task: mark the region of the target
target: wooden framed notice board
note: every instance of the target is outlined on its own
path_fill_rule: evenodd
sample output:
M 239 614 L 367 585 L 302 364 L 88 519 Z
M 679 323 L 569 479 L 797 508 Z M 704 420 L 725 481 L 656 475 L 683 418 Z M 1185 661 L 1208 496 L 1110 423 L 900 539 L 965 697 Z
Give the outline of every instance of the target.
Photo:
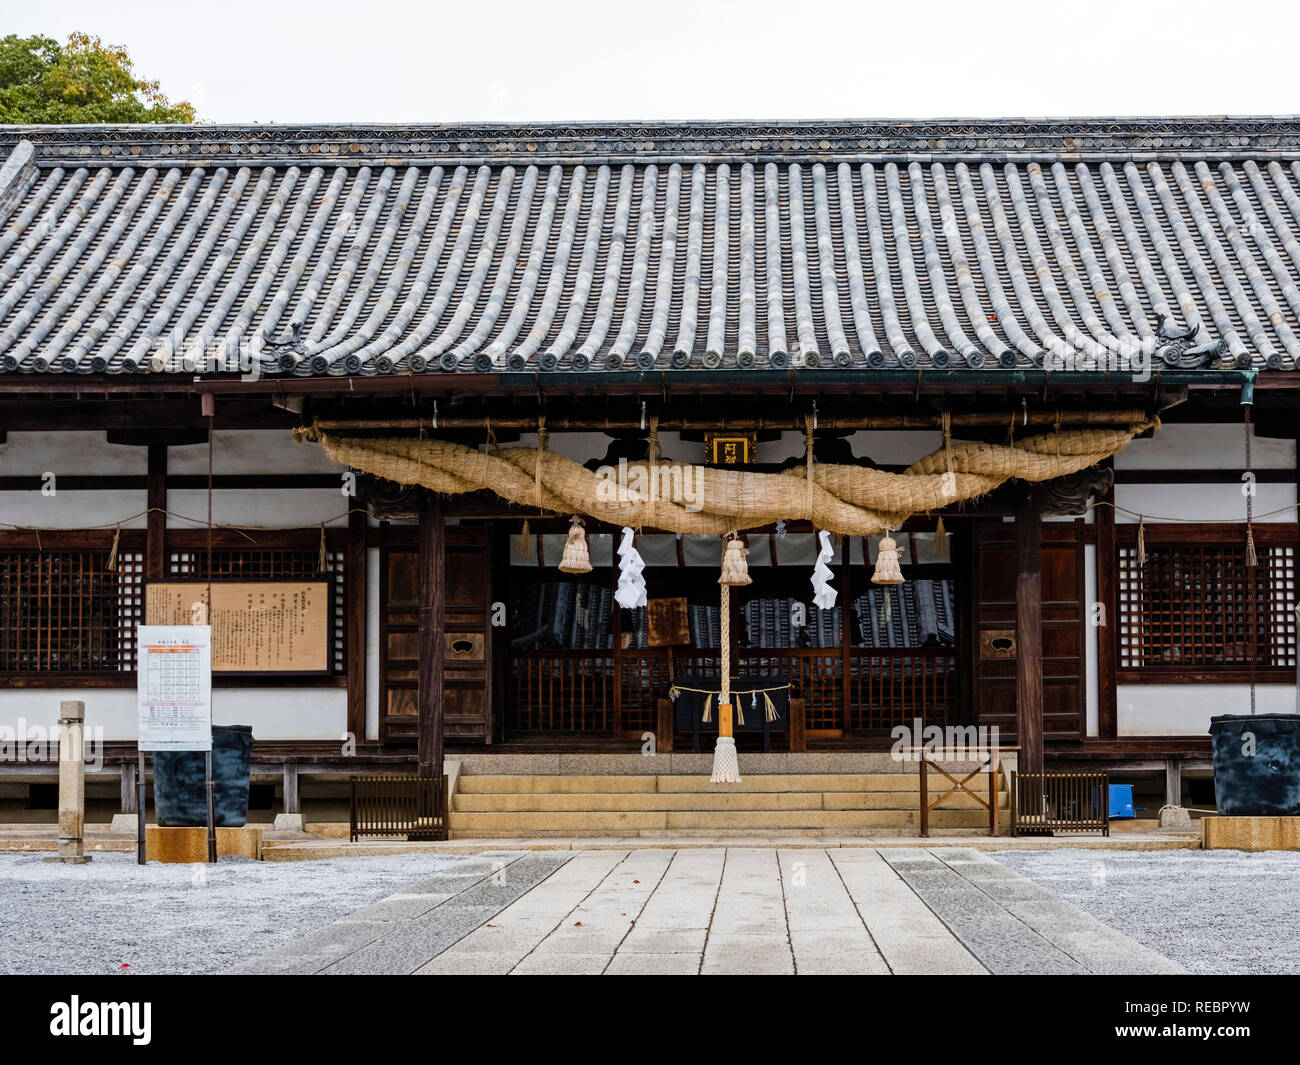
M 207 587 L 211 586 L 211 672 L 228 676 L 325 675 L 333 673 L 333 586 L 328 580 L 279 580 L 273 581 L 201 580 L 150 582 L 145 585 L 145 623 L 151 625 L 194 624 L 197 610 L 201 615 Z

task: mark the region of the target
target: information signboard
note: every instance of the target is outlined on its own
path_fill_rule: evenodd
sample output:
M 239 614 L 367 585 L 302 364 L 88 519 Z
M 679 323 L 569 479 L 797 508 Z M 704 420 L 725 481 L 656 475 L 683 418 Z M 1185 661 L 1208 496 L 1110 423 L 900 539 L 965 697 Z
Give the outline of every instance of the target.
M 210 582 L 200 581 L 148 581 L 145 591 L 145 621 L 152 625 L 178 625 L 193 620 L 204 620 L 205 598 L 211 594 L 211 616 L 206 618 L 212 626 L 211 660 L 213 672 L 224 675 L 324 675 L 331 672 L 333 660 L 333 608 L 330 582 L 322 580 L 245 581 L 221 580 Z
M 211 751 L 211 627 L 180 625 L 175 626 L 141 625 L 137 631 L 139 751 Z

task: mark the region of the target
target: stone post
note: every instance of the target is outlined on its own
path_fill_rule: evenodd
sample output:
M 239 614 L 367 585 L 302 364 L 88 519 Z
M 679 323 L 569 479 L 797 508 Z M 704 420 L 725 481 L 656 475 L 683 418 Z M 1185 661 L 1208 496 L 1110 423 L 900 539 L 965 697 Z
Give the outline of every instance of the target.
M 57 855 L 46 857 L 47 861 L 81 864 L 91 861 L 91 856 L 84 854 L 84 816 L 85 796 L 84 753 L 84 703 L 78 699 L 60 702 L 59 735 L 59 846 Z

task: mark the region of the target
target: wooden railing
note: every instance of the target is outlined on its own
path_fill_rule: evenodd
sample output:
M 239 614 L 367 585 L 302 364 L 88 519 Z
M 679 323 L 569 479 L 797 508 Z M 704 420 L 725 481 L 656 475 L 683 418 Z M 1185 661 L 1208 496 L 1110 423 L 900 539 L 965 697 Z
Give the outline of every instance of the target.
M 569 733 L 611 733 L 615 731 L 614 706 L 615 662 L 610 651 L 557 651 L 520 653 L 512 659 L 512 681 L 508 704 L 508 726 L 515 731 Z
M 887 730 L 899 724 L 910 725 L 917 717 L 927 724 L 945 726 L 956 721 L 957 659 L 951 648 L 875 649 L 854 648 L 850 658 L 849 730 Z
M 735 674 L 783 677 L 790 682 L 792 697 L 804 700 L 807 730 L 839 733 L 888 729 L 920 718 L 927 724 L 952 724 L 956 717 L 957 663 L 952 648 L 877 649 L 851 648 L 740 649 L 734 668 Z M 654 731 L 658 722 L 658 700 L 666 695 L 673 676 L 715 674 L 720 666 L 718 650 L 674 650 L 671 655 L 665 647 L 619 650 L 557 650 L 517 652 L 511 660 L 511 681 L 507 701 L 507 728 L 514 732 L 613 734 Z M 849 681 L 847 692 L 844 682 L 846 663 Z

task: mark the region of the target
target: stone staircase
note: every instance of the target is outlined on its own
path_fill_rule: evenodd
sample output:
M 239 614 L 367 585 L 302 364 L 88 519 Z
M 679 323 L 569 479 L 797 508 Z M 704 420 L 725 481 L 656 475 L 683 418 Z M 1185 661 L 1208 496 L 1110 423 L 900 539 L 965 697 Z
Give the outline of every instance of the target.
M 473 772 L 460 774 L 451 802 L 450 821 L 451 838 L 690 836 L 843 836 L 919 834 L 919 776 L 913 765 L 908 772 L 764 773 L 744 776 L 742 784 L 711 784 L 706 773 L 508 774 Z M 987 831 L 987 812 L 971 794 L 956 792 L 929 816 L 932 835 L 979 834 Z M 1010 824 L 1004 780 L 998 780 L 1001 831 Z M 931 802 L 952 786 L 941 776 L 930 772 Z M 981 774 L 968 784 L 982 798 L 988 798 L 988 774 Z

